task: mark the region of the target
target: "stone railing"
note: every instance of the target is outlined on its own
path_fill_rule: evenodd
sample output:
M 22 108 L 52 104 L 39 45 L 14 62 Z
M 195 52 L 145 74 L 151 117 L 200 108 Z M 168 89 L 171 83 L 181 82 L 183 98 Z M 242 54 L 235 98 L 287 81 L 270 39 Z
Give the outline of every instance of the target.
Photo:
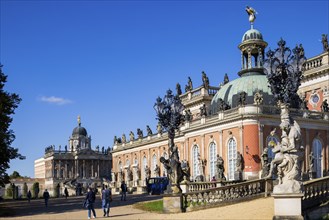
M 307 60 L 305 64 L 304 63 L 305 70 L 308 70 L 316 68 L 322 66 L 322 57 L 316 57 L 318 58 L 314 59 Z
M 304 195 L 302 199 L 302 208 L 303 210 L 318 206 L 323 203 L 329 201 L 329 176 L 321 178 L 305 182 L 304 183 Z
M 246 182 L 212 188 L 200 191 L 187 192 L 182 194 L 182 211 L 184 212 L 189 211 L 206 208 L 207 207 L 218 206 L 241 201 L 248 200 L 253 199 L 251 198 L 267 197 L 272 190 L 273 186 L 273 181 L 271 180 L 260 179 L 258 180 L 246 181 Z M 203 187 L 208 187 L 207 185 Z
M 210 189 L 222 186 L 225 186 L 235 184 L 240 182 L 242 181 L 215 181 L 211 182 L 192 182 L 188 183 L 186 189 L 187 187 L 187 192 L 191 192 L 207 190 Z

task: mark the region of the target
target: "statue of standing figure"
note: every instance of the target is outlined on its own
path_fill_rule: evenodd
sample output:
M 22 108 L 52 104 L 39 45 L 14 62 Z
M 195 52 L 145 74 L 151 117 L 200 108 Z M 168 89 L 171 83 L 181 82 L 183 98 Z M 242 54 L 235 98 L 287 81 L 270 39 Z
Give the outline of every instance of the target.
M 202 77 L 203 87 L 206 89 L 210 88 L 209 87 L 209 79 L 204 71 L 202 71 Z
M 242 172 L 243 170 L 243 159 L 242 155 L 238 150 L 237 154 L 236 165 L 236 171 L 238 172 Z
M 130 141 L 134 141 L 135 137 L 133 132 L 131 130 L 129 136 L 130 137 Z
M 193 85 L 192 81 L 190 77 L 188 77 L 188 83 L 185 87 L 185 92 L 189 92 L 189 91 L 193 90 Z
M 323 50 L 324 52 L 329 51 L 329 47 L 328 42 L 327 34 L 322 34 L 322 40 L 321 41 L 323 46 Z
M 124 134 L 122 134 L 122 143 L 125 144 L 126 142 L 126 135 Z
M 149 126 L 148 124 L 147 126 L 147 132 L 148 136 L 152 136 L 153 133 L 150 127 Z
M 155 168 L 154 169 L 154 175 L 155 177 L 159 177 L 160 175 L 160 167 L 156 164 Z
M 216 176 L 215 176 L 217 180 L 226 180 L 226 178 L 224 174 L 225 171 L 224 166 L 224 161 L 222 157 L 217 154 L 216 165 Z
M 163 131 L 163 129 L 160 122 L 158 122 L 157 126 L 157 130 L 158 134 L 162 135 Z
M 176 93 L 178 96 L 182 94 L 181 86 L 178 82 L 176 85 Z
M 150 170 L 147 164 L 144 169 L 145 175 L 145 179 L 149 179 L 150 177 Z

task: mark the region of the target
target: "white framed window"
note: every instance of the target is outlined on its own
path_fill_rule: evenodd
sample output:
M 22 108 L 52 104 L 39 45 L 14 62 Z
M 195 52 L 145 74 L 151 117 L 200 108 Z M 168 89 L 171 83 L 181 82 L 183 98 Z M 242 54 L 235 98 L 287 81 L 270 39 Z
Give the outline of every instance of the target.
M 210 180 L 214 175 L 215 177 L 215 170 L 216 162 L 216 158 L 217 152 L 216 145 L 213 141 L 211 144 L 210 142 L 209 149 L 209 164 L 210 168 L 209 170 L 210 176 Z
M 138 165 L 138 159 L 136 157 L 134 160 L 134 164 L 137 165 Z
M 129 167 L 130 165 L 130 160 L 128 158 L 126 161 L 126 166 Z
M 196 145 L 194 145 L 192 151 L 193 167 L 193 178 L 195 179 L 199 174 L 198 163 L 198 159 L 199 147 Z
M 162 163 L 161 167 L 163 172 L 161 175 L 166 176 L 167 176 L 167 171 Z M 163 157 L 166 159 L 168 159 L 168 155 L 165 151 L 163 154 Z
M 275 154 L 273 152 L 273 147 L 279 143 L 279 139 L 278 136 L 274 135 L 275 136 L 269 135 L 266 139 L 266 145 L 268 149 L 268 159 L 270 163 L 274 158 Z
M 232 137 L 228 142 L 228 148 L 227 146 L 228 152 L 228 179 L 230 180 L 234 180 L 234 175 L 236 167 L 237 150 L 237 146 L 236 142 Z
M 147 165 L 147 160 L 146 156 L 144 156 L 142 162 L 142 172 L 144 180 L 146 176 L 145 172 L 145 168 L 148 164 Z
M 316 173 L 316 178 L 318 178 L 322 177 L 322 142 L 317 138 L 316 137 L 313 141 L 312 145 L 312 149 L 314 157 L 314 169 Z
M 152 159 L 152 172 L 150 173 L 154 173 L 154 170 L 157 164 L 157 158 L 156 154 L 153 154 Z
M 122 163 L 123 162 L 119 161 L 118 166 L 118 172 L 120 172 L 121 171 L 123 167 L 122 168 Z

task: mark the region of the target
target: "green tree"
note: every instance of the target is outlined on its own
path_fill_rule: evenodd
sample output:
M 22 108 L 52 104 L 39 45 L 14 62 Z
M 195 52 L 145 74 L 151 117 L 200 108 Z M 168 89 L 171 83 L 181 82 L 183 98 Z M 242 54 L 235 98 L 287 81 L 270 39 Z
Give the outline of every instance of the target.
M 17 171 L 13 171 L 13 173 L 8 177 L 11 179 L 13 179 L 21 177 L 19 173 Z
M 11 146 L 11 145 L 15 138 L 14 132 L 9 128 L 12 121 L 13 120 L 11 116 L 14 112 L 21 100 L 17 94 L 4 91 L 4 86 L 7 81 L 7 77 L 2 71 L 2 65 L 0 65 L 0 186 L 4 186 L 5 184 L 9 182 L 9 177 L 6 171 L 10 167 L 9 164 L 10 160 L 18 158 L 21 159 L 25 159 L 25 157 L 18 153 L 18 149 Z
M 27 197 L 28 187 L 26 182 L 24 182 L 22 194 L 22 195 L 25 199 Z
M 32 191 L 33 195 L 34 198 L 38 198 L 39 190 L 39 183 L 37 182 L 35 182 L 32 187 Z

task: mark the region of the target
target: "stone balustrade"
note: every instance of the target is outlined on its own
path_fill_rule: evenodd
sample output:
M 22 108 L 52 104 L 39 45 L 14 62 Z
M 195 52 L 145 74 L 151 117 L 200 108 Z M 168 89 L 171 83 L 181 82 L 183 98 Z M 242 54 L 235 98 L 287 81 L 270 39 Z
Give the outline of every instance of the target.
M 223 186 L 218 187 L 210 188 L 203 190 L 188 192 L 182 194 L 182 198 L 183 204 L 182 211 L 190 211 L 212 206 L 241 201 L 248 200 L 251 198 L 267 197 L 272 190 L 273 186 L 272 180 L 258 179 L 260 180 L 255 180 L 234 184 Z M 213 186 L 218 183 L 216 182 L 212 183 L 199 183 L 197 184 L 191 183 L 191 185 L 200 185 L 191 187 L 193 190 L 197 188 L 205 188 Z
M 320 178 L 304 182 L 304 195 L 302 199 L 302 208 L 303 210 L 318 206 L 322 203 L 329 201 L 329 176 L 321 178 Z
M 305 62 L 307 63 L 304 64 L 305 70 L 308 70 L 316 68 L 322 66 L 322 57 L 318 57 L 315 59 L 311 59 Z

